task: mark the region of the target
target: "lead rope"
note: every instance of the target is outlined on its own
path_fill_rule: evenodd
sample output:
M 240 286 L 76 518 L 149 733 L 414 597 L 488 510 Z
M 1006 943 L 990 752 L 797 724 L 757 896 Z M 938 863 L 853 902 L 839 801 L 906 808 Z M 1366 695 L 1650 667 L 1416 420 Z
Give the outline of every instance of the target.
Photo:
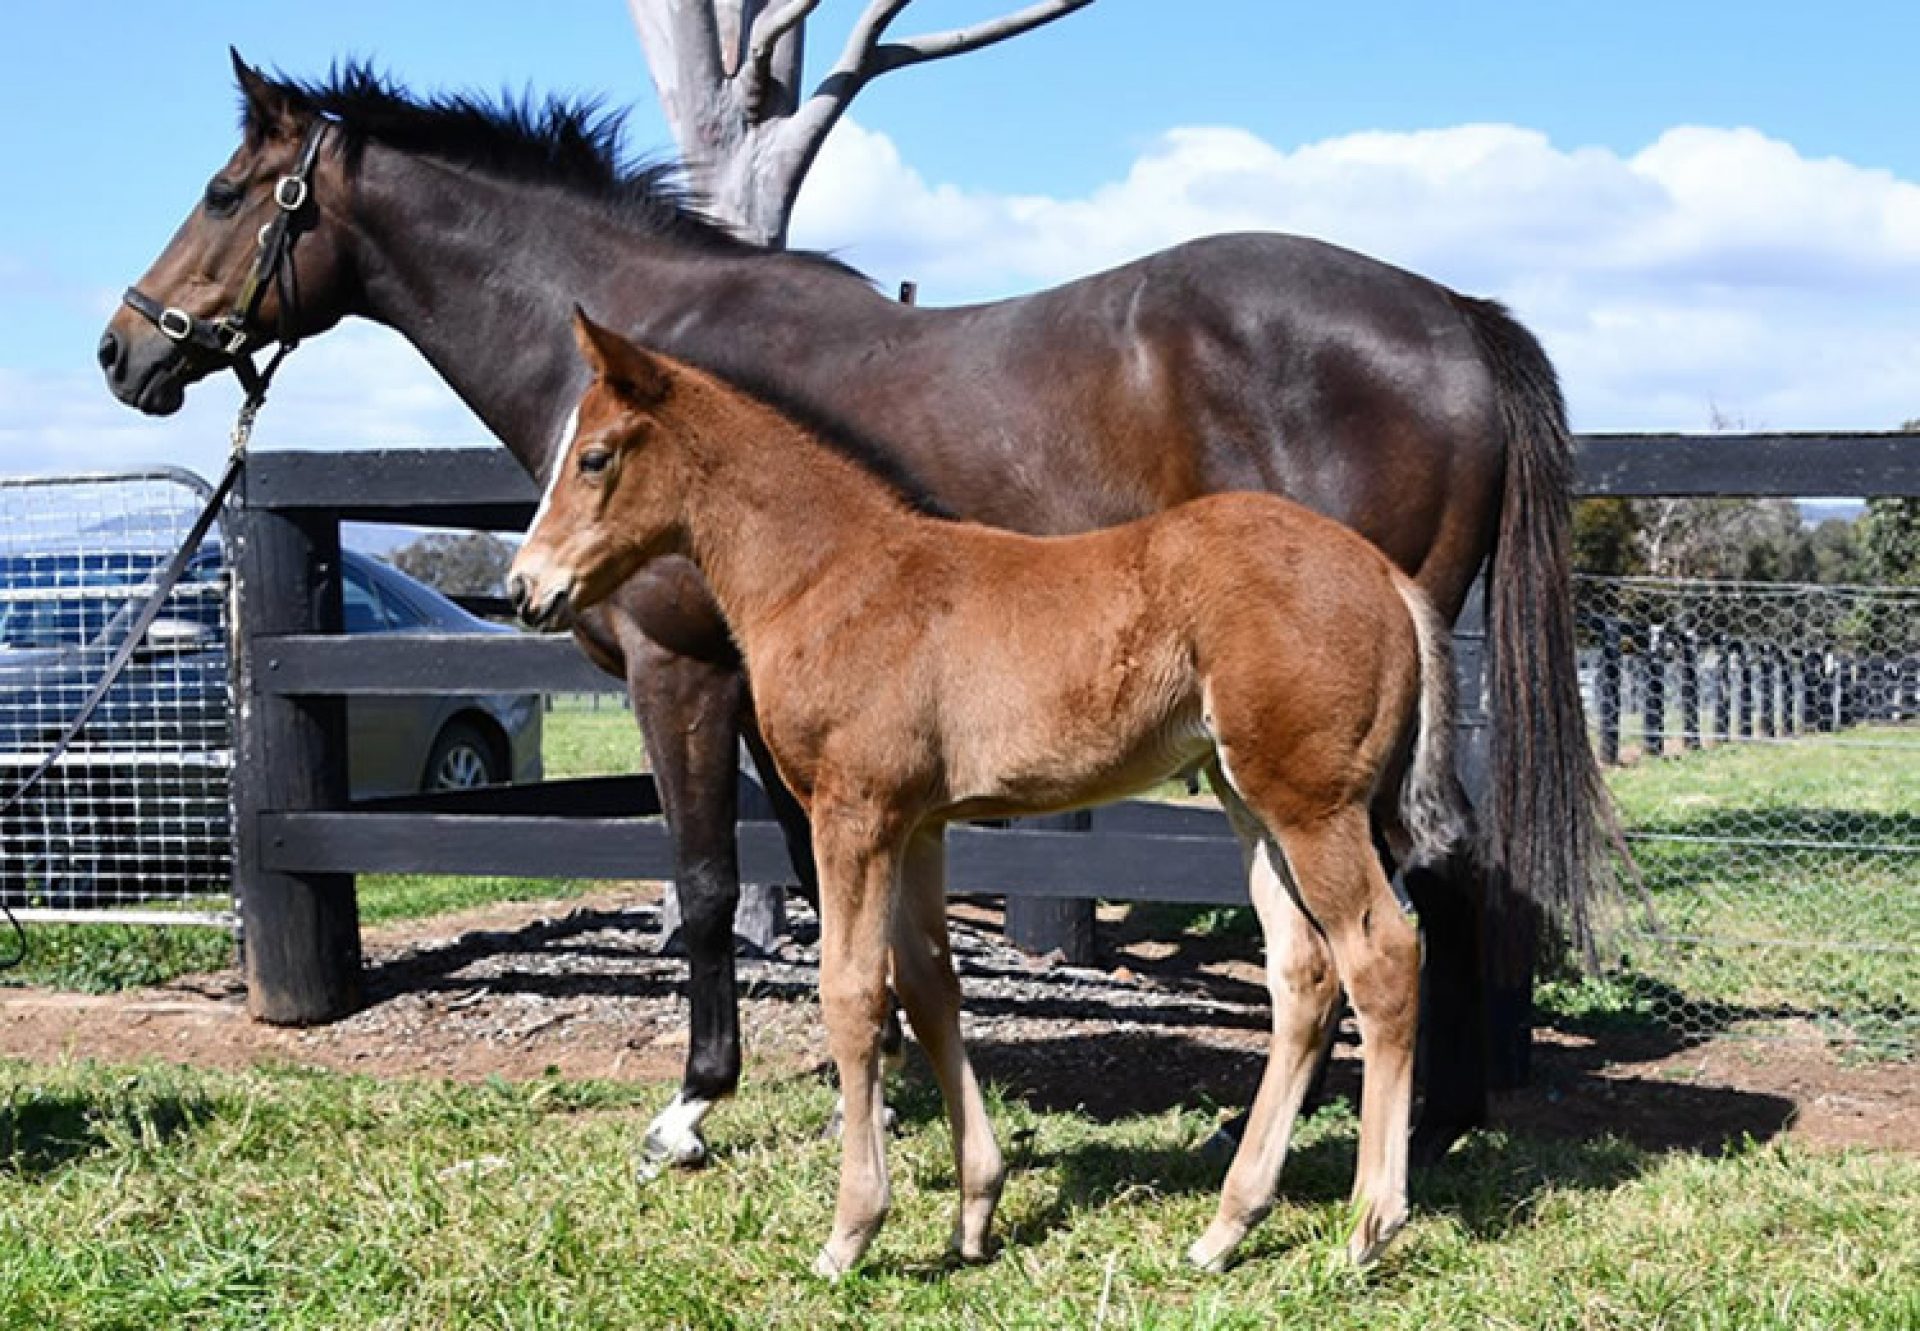
M 59 739 L 31 773 L 0 804 L 0 818 L 12 811 L 66 754 L 124 670 L 165 603 L 185 573 L 241 474 L 254 422 L 266 398 L 267 389 L 280 364 L 297 343 L 297 339 L 281 341 L 264 371 L 256 371 L 250 356 L 236 360 L 233 367 L 246 392 L 230 435 L 230 452 L 225 466 L 180 547 L 176 550 L 91 692 L 68 722 Z M 0 896 L 0 908 L 14 936 L 15 954 L 0 960 L 0 972 L 25 963 L 30 949 L 26 932 L 7 901 Z

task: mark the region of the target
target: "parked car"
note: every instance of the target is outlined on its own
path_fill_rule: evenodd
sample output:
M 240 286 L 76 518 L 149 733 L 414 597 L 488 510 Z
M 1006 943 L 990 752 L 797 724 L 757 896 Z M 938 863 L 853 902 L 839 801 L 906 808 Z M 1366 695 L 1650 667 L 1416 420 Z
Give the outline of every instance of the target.
M 210 541 L 57 774 L 0 823 L 0 898 L 12 903 L 106 904 L 114 900 L 165 896 L 225 883 L 231 869 L 226 781 L 229 728 L 221 548 Z M 0 558 L 0 795 L 24 778 L 80 705 L 139 607 L 129 590 L 151 579 L 167 556 L 150 551 L 80 548 Z M 352 697 L 347 704 L 350 794 L 359 798 L 540 779 L 543 702 L 538 695 L 423 695 Z M 431 588 L 376 560 L 349 551 L 343 559 L 344 627 L 348 633 L 513 632 L 470 614 Z

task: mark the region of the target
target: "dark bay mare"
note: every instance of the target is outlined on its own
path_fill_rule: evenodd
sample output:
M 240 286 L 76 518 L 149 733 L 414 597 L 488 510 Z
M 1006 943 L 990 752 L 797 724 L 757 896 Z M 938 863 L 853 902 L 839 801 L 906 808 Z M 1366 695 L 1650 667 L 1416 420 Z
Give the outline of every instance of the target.
M 530 471 L 545 477 L 587 380 L 567 323 L 576 299 L 625 335 L 715 371 L 865 444 L 875 467 L 973 520 L 1030 534 L 1069 533 L 1123 523 L 1205 493 L 1246 488 L 1284 494 L 1369 536 L 1451 621 L 1490 557 L 1492 787 L 1482 813 L 1488 881 L 1459 866 L 1407 876 L 1427 942 L 1425 1096 L 1414 1154 L 1429 1159 L 1484 1116 L 1486 1080 L 1478 917 L 1489 892 L 1517 892 L 1583 937 L 1586 896 L 1599 880 L 1604 802 L 1577 694 L 1568 560 L 1570 441 L 1555 374 L 1535 340 L 1500 308 L 1327 244 L 1272 234 L 1204 239 L 1023 299 L 952 309 L 903 307 L 833 260 L 750 247 L 698 216 L 660 169 L 622 166 L 615 123 L 583 107 L 414 99 L 355 66 L 319 86 L 270 81 L 235 61 L 244 98 L 243 141 L 135 290 L 172 328 L 128 304 L 113 317 L 99 348 L 108 383 L 120 400 L 154 415 L 178 409 L 188 385 L 231 364 L 230 339 L 189 335 L 235 310 L 278 186 L 316 133 L 321 141 L 283 272 L 244 312 L 246 348 L 321 331 L 354 314 L 404 334 Z M 627 682 L 673 834 L 690 969 L 691 1037 L 682 1092 L 649 1132 L 649 1148 L 696 1160 L 704 1112 L 736 1086 L 740 1058 L 731 926 L 738 897 L 735 765 L 747 713 L 746 679 L 718 612 L 691 564 L 667 559 L 645 570 L 576 629 L 588 655 Z M 812 877 L 803 821 L 788 799 L 779 803 L 803 878 Z

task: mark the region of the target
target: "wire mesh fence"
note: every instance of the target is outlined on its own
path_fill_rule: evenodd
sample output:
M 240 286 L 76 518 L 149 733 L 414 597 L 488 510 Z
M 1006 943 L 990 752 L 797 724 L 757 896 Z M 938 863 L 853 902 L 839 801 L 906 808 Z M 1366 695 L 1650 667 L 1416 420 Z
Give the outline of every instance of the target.
M 228 561 L 216 536 L 206 541 L 122 674 L 74 744 L 26 798 L 0 818 L 0 899 L 24 918 L 147 920 L 155 922 L 232 922 Z M 162 470 L 99 477 L 0 479 L 0 795 L 11 794 L 44 757 L 96 684 L 207 497 L 206 484 L 182 470 Z
M 1648 890 L 1648 902 L 1612 928 L 1607 955 L 1614 992 L 1683 1035 L 1807 1031 L 1875 1055 L 1913 1058 L 1920 1049 L 1920 589 L 1599 578 L 1580 579 L 1581 674 L 1592 730 Z

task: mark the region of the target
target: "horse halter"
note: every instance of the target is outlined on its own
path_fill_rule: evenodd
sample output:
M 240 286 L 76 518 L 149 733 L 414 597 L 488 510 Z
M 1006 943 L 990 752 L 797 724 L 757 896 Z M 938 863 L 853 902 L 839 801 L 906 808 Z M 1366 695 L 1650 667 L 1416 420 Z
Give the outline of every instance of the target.
M 311 176 L 332 120 L 317 115 L 305 136 L 294 170 L 277 181 L 272 195 L 278 211 L 261 230 L 256 260 L 229 313 L 208 320 L 175 306 L 166 306 L 132 286 L 122 295 L 125 304 L 149 320 L 171 341 L 205 350 L 235 372 L 250 400 L 262 398 L 275 369 L 300 340 L 293 329 L 299 291 L 289 259 L 312 197 Z M 280 292 L 278 346 L 264 373 L 256 369 L 246 348 L 261 301 L 271 285 Z

